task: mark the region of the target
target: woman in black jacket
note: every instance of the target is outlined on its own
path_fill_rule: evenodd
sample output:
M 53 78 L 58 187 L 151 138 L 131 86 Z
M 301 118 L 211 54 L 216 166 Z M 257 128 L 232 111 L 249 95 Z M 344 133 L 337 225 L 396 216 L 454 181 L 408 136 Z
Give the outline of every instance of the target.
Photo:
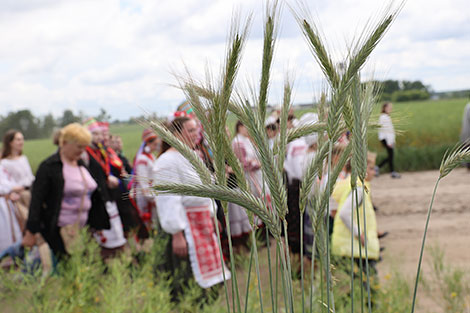
M 82 227 L 86 224 L 93 230 L 110 229 L 109 217 L 105 207 L 105 200 L 101 191 L 106 190 L 105 182 L 92 174 L 81 159 L 81 155 L 91 140 L 91 133 L 78 123 L 68 124 L 61 132 L 59 151 L 48 158 L 40 164 L 32 190 L 32 197 L 23 245 L 29 247 L 35 244 L 35 233 L 41 233 L 57 257 L 67 253 L 61 233 L 61 229 L 75 223 Z

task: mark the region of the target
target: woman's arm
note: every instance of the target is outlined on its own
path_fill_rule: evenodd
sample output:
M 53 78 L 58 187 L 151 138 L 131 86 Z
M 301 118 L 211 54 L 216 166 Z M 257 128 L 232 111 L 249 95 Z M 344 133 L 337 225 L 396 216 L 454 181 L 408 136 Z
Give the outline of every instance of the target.
M 187 224 L 187 219 L 185 213 L 185 209 L 182 203 L 182 196 L 176 195 L 165 194 L 161 194 L 156 197 L 158 217 L 161 225 L 164 231 L 172 235 L 182 231 L 186 228 Z
M 353 229 L 352 230 L 355 237 L 359 238 L 359 232 L 355 221 L 351 221 L 352 219 L 353 213 L 356 208 L 356 198 L 353 192 L 351 192 L 340 209 L 339 212 L 339 216 L 341 220 L 349 230 Z M 360 206 L 362 202 L 363 191 L 363 187 L 357 187 L 357 204 Z

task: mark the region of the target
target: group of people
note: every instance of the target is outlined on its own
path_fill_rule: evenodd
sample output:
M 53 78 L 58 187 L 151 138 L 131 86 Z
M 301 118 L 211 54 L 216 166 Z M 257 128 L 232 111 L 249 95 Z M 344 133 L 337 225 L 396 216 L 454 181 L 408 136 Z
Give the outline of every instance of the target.
M 6 133 L 3 139 L 0 172 L 0 258 L 8 254 L 12 246 L 37 247 L 45 272 L 52 270 L 56 263 L 74 253 L 80 230 L 86 226 L 101 248 L 101 254 L 104 260 L 114 257 L 125 250 L 131 239 L 143 247 L 154 234 L 167 238 L 165 270 L 186 280 L 192 277 L 203 290 L 209 290 L 231 276 L 224 264 L 225 255 L 220 255 L 219 251 L 226 251 L 224 245 L 229 235 L 235 247 L 246 246 L 247 235 L 262 222 L 254 216 L 251 221 L 244 208 L 230 202 L 228 208 L 230 225 L 226 225 L 219 202 L 205 198 L 153 192 L 152 185 L 156 183 L 201 183 L 196 171 L 180 152 L 157 136 L 150 128 L 142 132 L 142 143 L 131 164 L 123 154 L 121 137 L 110 134 L 108 124 L 90 118 L 82 123 L 69 124 L 56 133 L 55 138 L 58 148 L 52 155 L 42 162 L 34 177 L 26 156 L 22 153 L 24 142 L 21 132 L 13 130 Z M 351 255 L 350 234 L 354 234 L 357 247 L 367 245 L 370 259 L 378 259 L 379 247 L 374 211 L 369 194 L 360 192 L 356 203 L 365 203 L 367 225 L 357 224 L 350 217 L 355 214 L 349 179 L 350 170 L 346 167 L 340 176 L 331 200 L 332 253 L 344 256 Z M 314 134 L 294 140 L 288 144 L 284 167 L 289 209 L 287 235 L 291 250 L 295 255 L 300 252 L 300 228 L 305 227 L 305 243 L 311 242 L 313 236 L 309 216 L 305 216 L 305 225 L 300 225 L 299 190 L 306 166 L 315 157 L 318 135 Z M 232 147 L 242 166 L 253 194 L 270 204 L 270 193 L 264 182 L 255 146 L 242 122 L 237 122 L 232 142 Z M 177 138 L 200 156 L 207 166 L 211 168 L 211 153 L 204 141 L 203 129 L 188 107 L 172 115 L 166 126 Z M 387 149 L 393 178 L 393 149 L 394 141 L 393 126 L 390 120 L 383 130 L 387 135 L 381 139 Z M 266 133 L 270 147 L 274 146 L 279 128 L 279 116 L 271 115 L 266 121 Z M 297 120 L 292 111 L 288 118 L 288 128 L 319 121 L 316 113 L 307 113 Z M 375 156 L 369 153 L 367 182 L 376 174 Z M 183 288 L 175 278 L 171 294 L 176 302 Z M 335 146 L 338 154 L 348 141 L 346 133 Z M 228 180 L 230 188 L 237 188 L 236 178 L 229 173 Z M 221 227 L 222 240 L 217 239 L 215 226 Z M 324 189 L 325 174 L 319 183 Z M 363 228 L 367 228 L 367 242 L 364 237 Z M 359 188 L 371 189 L 367 183 Z M 390 114 L 391 105 L 383 113 Z
M 381 247 L 378 241 L 389 233 L 387 232 L 380 232 L 377 226 L 375 212 L 370 193 L 371 189 L 370 181 L 379 174 L 376 164 L 376 154 L 368 151 L 367 158 L 367 171 L 364 183 L 357 181 L 357 193 L 352 191 L 351 185 L 351 166 L 349 162 L 343 167 L 337 179 L 329 201 L 329 216 L 321 217 L 331 241 L 331 254 L 339 258 L 350 258 L 352 253 L 358 264 L 366 258 L 365 251 L 367 246 L 369 264 L 373 269 L 380 258 Z M 302 211 L 299 206 L 300 186 L 309 165 L 316 156 L 320 134 L 313 134 L 308 136 L 302 137 L 288 143 L 284 165 L 285 181 L 287 191 L 288 211 L 286 218 L 287 222 L 287 237 L 290 250 L 294 258 L 300 261 L 311 260 L 313 239 L 315 235 L 312 226 L 312 218 L 309 208 L 305 208 L 302 225 L 300 216 Z M 400 177 L 393 167 L 393 150 L 395 143 L 395 136 L 389 115 L 391 111 L 391 103 L 383 104 L 382 115 L 380 121 L 387 120 L 379 131 L 379 138 L 387 147 L 388 155 L 382 164 L 390 163 L 391 177 L 396 178 Z M 349 142 L 349 133 L 344 133 L 334 145 L 331 158 L 331 167 L 335 167 Z M 302 125 L 315 124 L 318 120 L 318 115 L 314 113 L 306 113 L 297 120 L 293 114 L 289 114 L 287 127 L 292 128 Z M 322 176 L 315 178 L 315 182 L 311 192 L 324 192 L 327 187 L 329 176 L 326 162 L 322 171 Z M 279 128 L 278 123 L 271 123 L 277 119 L 270 117 L 265 124 L 267 132 Z M 304 251 L 306 260 L 299 260 L 301 247 Z M 303 240 L 301 240 L 301 228 L 303 228 Z M 351 249 L 351 239 L 353 239 L 354 245 Z
M 230 278 L 230 272 L 224 267 L 213 222 L 216 208 L 212 200 L 202 198 L 171 195 L 155 195 L 150 186 L 159 179 L 169 179 L 173 182 L 198 182 L 197 175 L 188 161 L 175 149 L 164 142 L 150 129 L 143 130 L 142 144 L 131 165 L 122 153 L 122 139 L 109 133 L 109 125 L 90 118 L 82 124 L 75 123 L 67 125 L 55 135 L 58 148 L 53 154 L 41 163 L 34 177 L 27 158 L 23 153 L 24 138 L 21 132 L 12 130 L 5 134 L 2 147 L 2 158 L 0 162 L 0 260 L 3 266 L 11 266 L 12 259 L 5 258 L 17 252 L 19 247 L 40 247 L 40 259 L 45 273 L 52 271 L 56 263 L 76 253 L 81 229 L 87 226 L 89 232 L 99 244 L 102 258 L 107 260 L 125 251 L 130 240 L 134 241 L 142 250 L 155 233 L 168 237 L 167 261 L 164 267 L 171 273 L 182 275 L 186 279 L 192 277 L 202 289 L 208 289 Z M 180 140 L 191 148 L 195 148 L 201 138 L 200 130 L 194 119 L 182 115 L 169 122 L 168 127 Z M 172 295 L 176 301 L 184 288 L 175 284 L 182 282 L 175 279 Z M 177 264 L 186 263 L 186 271 L 180 271 Z

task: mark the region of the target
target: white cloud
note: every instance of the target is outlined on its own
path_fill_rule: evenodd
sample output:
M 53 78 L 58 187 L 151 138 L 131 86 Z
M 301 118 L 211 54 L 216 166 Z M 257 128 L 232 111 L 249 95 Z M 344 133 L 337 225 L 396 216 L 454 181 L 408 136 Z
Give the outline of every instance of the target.
M 66 107 L 95 115 L 102 106 L 116 118 L 140 115 L 138 106 L 166 114 L 183 100 L 182 93 L 169 85 L 177 83 L 171 72 L 184 73 L 184 64 L 199 78 L 203 78 L 207 65 L 217 77 L 225 52 L 226 36 L 229 30 L 234 8 L 240 10 L 242 18 L 252 12 L 254 19 L 240 68 L 239 83 L 256 82 L 260 74 L 262 37 L 263 5 L 262 1 L 242 0 L 182 0 L 178 1 L 130 0 L 61 0 L 5 0 L 0 2 L 0 29 L 2 36 L 0 43 L 0 114 L 26 107 L 38 114 L 52 113 L 59 116 Z M 470 16 L 466 1 L 415 0 L 407 2 L 399 17 L 371 57 L 366 73 L 374 70 L 376 77 L 384 79 L 418 79 L 438 90 L 469 88 L 470 60 Z M 273 70 L 270 102 L 277 102 L 281 99 L 283 82 L 288 70 L 295 79 L 295 102 L 309 102 L 324 85 L 321 72 L 306 44 L 297 25 L 288 8 L 284 8 Z M 347 45 L 358 32 L 362 30 L 369 17 L 377 18 L 384 4 L 373 0 L 323 0 L 312 4 L 313 15 L 325 36 L 336 60 L 344 58 Z

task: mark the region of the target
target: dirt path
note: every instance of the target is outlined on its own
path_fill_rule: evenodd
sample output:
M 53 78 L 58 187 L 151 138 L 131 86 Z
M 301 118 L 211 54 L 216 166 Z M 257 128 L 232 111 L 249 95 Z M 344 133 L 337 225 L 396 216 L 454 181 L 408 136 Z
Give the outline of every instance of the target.
M 427 212 L 436 180 L 438 176 L 438 171 L 427 171 L 414 173 L 404 173 L 401 179 L 393 179 L 388 175 L 382 175 L 372 182 L 372 195 L 374 204 L 378 207 L 377 218 L 379 229 L 389 231 L 389 235 L 381 241 L 381 245 L 387 247 L 383 254 L 384 261 L 379 264 L 379 273 L 382 278 L 391 273 L 393 267 L 399 268 L 409 280 L 414 282 Z M 470 270 L 470 174 L 465 168 L 455 170 L 440 182 L 437 193 L 430 222 L 426 244 L 427 248 L 437 245 L 445 251 L 445 259 L 449 265 Z M 438 307 L 431 297 L 422 292 L 419 294 L 420 312 L 443 312 L 446 311 Z M 424 277 L 429 276 L 431 270 L 429 249 L 427 249 L 424 256 L 423 269 Z

